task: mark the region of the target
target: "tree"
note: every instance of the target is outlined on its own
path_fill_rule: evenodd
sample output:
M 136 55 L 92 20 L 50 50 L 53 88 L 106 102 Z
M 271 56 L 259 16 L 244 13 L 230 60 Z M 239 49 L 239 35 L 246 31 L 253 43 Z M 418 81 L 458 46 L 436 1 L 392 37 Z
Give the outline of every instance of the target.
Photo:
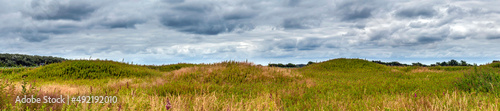
M 289 63 L 285 66 L 288 67 L 296 67 L 296 65 L 291 63 Z
M 462 59 L 460 65 L 463 66 L 468 66 L 467 62 L 463 60 Z
M 309 65 L 314 64 L 314 62 L 310 61 L 306 64 Z
M 424 66 L 422 63 L 418 62 L 416 63 L 412 63 L 413 66 Z
M 448 66 L 448 63 L 444 61 L 442 63 L 441 61 L 441 66 Z
M 442 66 L 440 62 L 436 62 L 437 67 L 438 66 Z
M 448 65 L 453 66 L 459 66 L 459 65 L 458 61 L 457 61 L 453 59 L 449 61 Z

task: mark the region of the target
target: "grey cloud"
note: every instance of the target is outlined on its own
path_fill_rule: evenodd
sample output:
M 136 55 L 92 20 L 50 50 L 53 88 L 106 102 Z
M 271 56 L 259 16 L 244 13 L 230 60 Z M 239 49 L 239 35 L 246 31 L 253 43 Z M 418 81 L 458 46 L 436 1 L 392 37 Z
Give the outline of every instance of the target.
M 431 7 L 421 7 L 417 8 L 410 8 L 402 9 L 396 12 L 396 16 L 401 17 L 407 18 L 424 17 L 432 17 L 436 15 L 437 14 L 436 10 L 435 10 Z
M 21 37 L 24 39 L 29 42 L 41 42 L 49 39 L 49 36 L 45 34 L 35 33 L 23 33 L 22 32 Z
M 185 4 L 173 7 L 173 8 L 160 16 L 160 21 L 163 25 L 176 30 L 189 33 L 207 35 L 216 35 L 221 33 L 232 32 L 236 30 L 250 30 L 254 29 L 254 25 L 253 25 L 242 20 L 241 19 L 249 18 L 253 17 L 252 13 L 246 13 L 240 14 L 230 13 L 225 15 L 221 18 L 214 10 L 215 6 L 214 4 L 206 3 L 192 3 L 188 4 Z
M 500 39 L 500 35 L 495 35 L 493 36 L 488 36 L 487 39 L 491 40 L 496 39 Z
M 319 25 L 321 21 L 316 19 L 310 18 L 288 18 L 290 19 L 285 19 L 282 24 L 282 26 L 286 29 L 306 29 L 314 27 Z
M 146 21 L 135 19 L 123 19 L 119 20 L 106 20 L 97 22 L 96 24 L 102 26 L 110 28 L 135 28 L 135 25 L 138 24 L 144 23 Z
M 285 40 L 280 40 L 274 41 L 277 47 L 278 48 L 283 49 L 287 51 L 291 51 L 295 50 L 297 46 L 297 42 L 296 39 L 283 39 Z
M 181 3 L 185 2 L 185 0 L 161 0 L 168 3 Z
M 240 10 L 236 10 L 238 11 L 234 11 L 225 15 L 224 15 L 223 19 L 226 20 L 233 20 L 248 19 L 252 18 L 258 14 L 250 11 Z
M 71 20 L 78 20 L 78 21 L 89 17 L 91 13 L 98 9 L 98 8 L 87 3 L 74 1 L 69 1 L 69 3 L 65 4 L 61 3 L 58 1 L 51 1 L 48 3 L 42 3 L 45 1 L 41 0 L 33 0 L 31 6 L 32 10 L 28 12 L 25 12 L 33 18 L 39 20 L 58 20 L 62 19 Z
M 323 40 L 316 38 L 304 38 L 306 39 L 302 39 L 298 41 L 297 45 L 297 49 L 300 50 L 313 50 L 323 45 Z
M 439 37 L 434 37 L 422 36 L 424 37 L 419 37 L 417 40 L 419 44 L 425 44 L 432 43 L 443 40 L 443 38 Z
M 360 10 L 353 10 L 352 12 L 346 13 L 346 14 L 343 19 L 344 20 L 350 20 L 365 19 L 371 17 L 371 13 L 372 9 L 366 8 L 364 8 Z
M 372 11 L 375 9 L 369 6 L 374 4 L 374 2 L 365 0 L 357 0 L 355 1 L 350 1 L 342 3 L 339 4 L 337 9 L 341 11 L 341 12 L 339 13 L 343 15 L 342 20 L 345 21 L 350 21 L 355 20 L 364 19 L 368 18 L 372 16 Z
M 379 40 L 383 38 L 390 37 L 392 32 L 391 32 L 387 30 L 381 30 L 383 31 L 378 31 L 372 35 L 370 37 L 370 41 L 372 41 Z
M 228 47 L 221 47 L 217 49 L 217 53 L 221 53 L 232 52 L 236 52 L 236 51 L 235 47 L 231 47 L 227 46 Z
M 300 4 L 301 0 L 287 0 L 288 7 L 289 6 L 296 6 Z
M 274 46 L 279 49 L 283 49 L 285 51 L 293 51 L 297 50 L 299 51 L 310 50 L 314 50 L 322 46 L 323 46 L 325 39 L 315 38 L 304 38 L 302 39 L 283 39 L 275 40 L 271 43 L 274 43 L 270 46 Z

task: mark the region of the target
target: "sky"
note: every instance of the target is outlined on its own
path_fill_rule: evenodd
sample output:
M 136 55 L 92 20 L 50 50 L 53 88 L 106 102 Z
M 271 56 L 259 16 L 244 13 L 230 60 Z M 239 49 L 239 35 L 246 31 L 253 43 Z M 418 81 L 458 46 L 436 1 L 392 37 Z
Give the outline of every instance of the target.
M 0 53 L 16 53 L 34 55 L 55 56 L 73 59 L 104 59 L 142 64 L 203 63 L 213 63 L 227 60 L 248 61 L 265 65 L 269 63 L 303 63 L 321 61 L 337 58 L 357 58 L 370 60 L 397 61 L 409 64 L 415 62 L 430 64 L 453 59 L 482 64 L 500 59 L 500 1 L 496 0 L 270 0 L 103 0 L 0 0 Z

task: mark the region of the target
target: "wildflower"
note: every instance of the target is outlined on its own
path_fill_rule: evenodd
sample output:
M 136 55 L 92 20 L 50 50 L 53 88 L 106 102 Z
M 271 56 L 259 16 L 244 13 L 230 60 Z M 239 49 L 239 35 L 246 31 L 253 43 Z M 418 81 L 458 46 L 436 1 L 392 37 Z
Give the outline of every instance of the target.
M 166 110 L 169 110 L 171 108 L 171 104 L 169 100 L 170 99 L 167 99 Z
M 417 97 L 417 94 L 415 93 L 414 97 Z

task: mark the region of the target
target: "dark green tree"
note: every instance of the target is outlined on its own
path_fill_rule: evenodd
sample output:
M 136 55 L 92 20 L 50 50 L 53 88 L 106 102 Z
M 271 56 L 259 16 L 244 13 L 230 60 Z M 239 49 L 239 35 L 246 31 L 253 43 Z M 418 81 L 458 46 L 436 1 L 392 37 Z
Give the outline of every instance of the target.
M 314 62 L 310 61 L 306 64 L 309 65 L 314 64 Z
M 453 59 L 449 61 L 448 65 L 451 66 L 459 66 L 459 62 Z

